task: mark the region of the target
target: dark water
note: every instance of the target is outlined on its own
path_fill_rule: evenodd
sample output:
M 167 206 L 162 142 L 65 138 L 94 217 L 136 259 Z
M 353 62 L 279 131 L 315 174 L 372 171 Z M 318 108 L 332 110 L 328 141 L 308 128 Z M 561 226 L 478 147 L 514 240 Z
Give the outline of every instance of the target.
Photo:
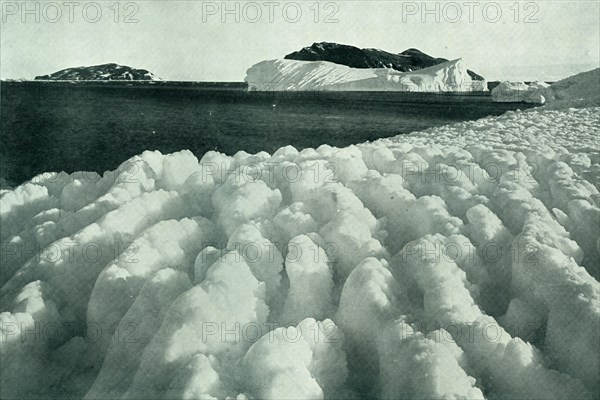
M 253 153 L 263 150 L 270 152 L 289 144 L 299 149 L 327 144 L 342 146 L 460 121 L 501 114 L 510 109 L 525 108 L 524 104 L 493 103 L 489 95 L 475 94 L 470 95 L 376 92 L 247 92 L 243 84 L 200 84 L 164 82 L 153 85 L 116 83 L 2 82 L 0 110 L 0 176 L 7 185 L 19 184 L 42 172 L 63 170 L 69 172 L 84 170 L 102 172 L 117 167 L 122 161 L 145 150 L 159 150 L 164 153 L 189 149 L 200 158 L 207 150 L 215 150 L 229 154 L 242 150 Z

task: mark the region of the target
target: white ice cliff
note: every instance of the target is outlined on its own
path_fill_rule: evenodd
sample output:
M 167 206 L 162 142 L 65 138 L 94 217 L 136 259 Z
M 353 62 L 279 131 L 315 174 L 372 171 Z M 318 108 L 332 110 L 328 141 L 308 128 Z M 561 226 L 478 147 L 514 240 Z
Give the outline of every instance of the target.
M 245 80 L 249 86 L 249 90 L 268 91 L 311 90 L 350 91 L 396 91 L 441 92 L 482 91 L 487 90 L 487 82 L 473 80 L 469 75 L 462 59 L 447 62 L 412 72 L 400 72 L 390 68 L 360 69 L 324 61 L 302 61 L 283 59 L 263 61 L 249 68 Z

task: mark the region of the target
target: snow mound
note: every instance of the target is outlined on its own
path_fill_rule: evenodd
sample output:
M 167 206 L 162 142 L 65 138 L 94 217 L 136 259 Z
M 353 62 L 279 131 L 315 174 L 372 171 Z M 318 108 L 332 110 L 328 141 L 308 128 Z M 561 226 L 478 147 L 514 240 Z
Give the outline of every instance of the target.
M 600 148 L 597 138 L 599 108 L 514 112 L 343 148 L 327 146 L 299 151 L 289 146 L 273 153 L 226 155 L 208 151 L 199 161 L 189 150 L 167 155 L 148 151 L 105 173 L 46 173 L 0 195 L 2 255 L 0 398 L 160 399 L 164 398 L 311 399 L 367 398 L 544 399 L 590 399 L 599 397 L 600 273 Z
M 310 90 L 371 91 L 405 91 L 428 92 L 456 92 L 483 91 L 487 90 L 487 82 L 472 79 L 462 59 L 450 61 L 412 72 L 400 72 L 391 68 L 373 68 L 369 69 L 353 68 L 347 66 L 324 61 L 301 61 L 285 59 L 263 61 L 249 68 L 245 80 L 249 86 L 249 90 L 267 91 Z

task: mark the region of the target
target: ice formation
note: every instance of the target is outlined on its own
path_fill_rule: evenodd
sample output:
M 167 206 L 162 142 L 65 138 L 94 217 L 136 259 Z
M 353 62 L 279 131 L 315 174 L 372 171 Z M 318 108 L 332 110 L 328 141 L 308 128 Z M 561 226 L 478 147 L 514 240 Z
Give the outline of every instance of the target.
M 139 398 L 336 399 L 342 398 L 583 399 L 599 398 L 600 272 L 600 151 L 598 107 L 520 111 L 341 148 L 327 146 L 299 151 L 289 146 L 270 153 L 205 154 L 199 161 L 189 150 L 167 155 L 149 150 L 101 176 L 95 173 L 47 173 L 0 195 L 2 253 L 0 398 Z
M 248 69 L 245 80 L 248 84 L 249 90 L 270 91 L 299 90 L 362 91 L 404 91 L 427 92 L 446 92 L 483 91 L 487 90 L 487 83 L 483 81 L 472 80 L 462 59 L 458 59 L 411 72 L 400 72 L 391 68 L 373 68 L 369 69 L 353 68 L 347 66 L 324 61 L 302 61 L 283 59 L 276 59 L 259 62 Z
M 544 82 L 534 82 L 530 84 L 527 84 L 523 82 L 511 82 L 507 81 L 501 83 L 491 91 L 492 98 L 497 102 L 519 102 L 539 104 L 544 104 L 549 96 L 549 89 L 550 85 Z

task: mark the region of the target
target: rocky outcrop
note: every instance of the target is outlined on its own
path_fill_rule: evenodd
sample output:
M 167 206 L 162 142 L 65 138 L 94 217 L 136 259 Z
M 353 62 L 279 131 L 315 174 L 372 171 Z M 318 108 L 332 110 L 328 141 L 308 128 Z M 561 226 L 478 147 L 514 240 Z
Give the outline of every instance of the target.
M 61 70 L 51 74 L 35 77 L 35 80 L 91 81 L 100 80 L 104 81 L 111 80 L 118 80 L 131 81 L 135 80 L 150 81 L 161 80 L 147 70 L 143 69 L 137 69 L 127 66 L 110 63 L 100 65 L 84 67 L 69 68 Z
M 390 68 L 402 72 L 411 72 L 441 64 L 450 61 L 443 58 L 436 58 L 424 53 L 417 49 L 411 48 L 404 51 L 398 54 L 391 53 L 383 50 L 370 48 L 361 49 L 354 46 L 325 42 L 320 42 L 286 55 L 285 59 L 304 61 L 325 61 L 348 66 L 354 68 Z M 466 71 L 473 80 L 484 81 L 483 77 L 470 70 Z

